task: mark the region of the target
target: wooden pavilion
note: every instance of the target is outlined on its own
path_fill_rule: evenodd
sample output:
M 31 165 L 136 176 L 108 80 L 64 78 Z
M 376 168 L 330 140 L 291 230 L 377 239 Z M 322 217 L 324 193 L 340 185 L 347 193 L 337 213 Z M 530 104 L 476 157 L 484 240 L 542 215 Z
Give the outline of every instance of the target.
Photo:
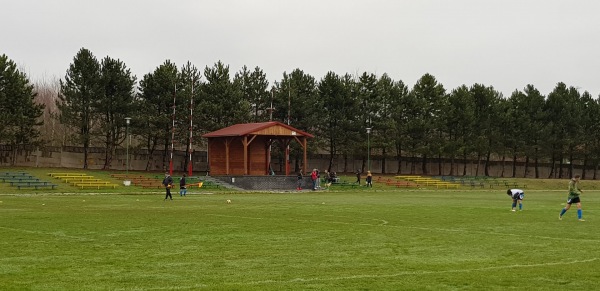
M 273 141 L 278 141 L 281 146 L 287 149 L 292 140 L 299 143 L 303 149 L 303 157 L 302 170 L 306 174 L 307 166 L 307 139 L 315 137 L 313 135 L 276 121 L 269 122 L 238 124 L 209 133 L 201 136 L 208 139 L 208 161 L 211 175 L 215 176 L 222 175 L 270 175 L 271 154 L 270 151 Z M 285 159 L 285 175 L 290 175 L 289 164 L 289 152 L 286 152 Z

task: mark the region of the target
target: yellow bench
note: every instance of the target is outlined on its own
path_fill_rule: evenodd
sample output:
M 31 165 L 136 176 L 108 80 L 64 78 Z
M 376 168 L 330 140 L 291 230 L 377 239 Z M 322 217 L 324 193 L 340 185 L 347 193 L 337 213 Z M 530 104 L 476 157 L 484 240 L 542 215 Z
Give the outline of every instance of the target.
M 101 183 L 106 182 L 99 179 L 76 179 L 74 180 L 65 180 L 65 182 L 75 186 L 76 185 L 80 183 Z
M 421 182 L 441 182 L 443 181 L 427 178 L 418 178 L 414 179 L 406 179 L 410 181 Z
M 79 183 L 75 184 L 76 186 L 81 188 L 82 189 L 86 187 L 96 187 L 94 188 L 100 189 L 100 187 L 112 187 L 113 189 L 116 188 L 117 185 L 109 182 L 95 182 L 91 183 Z
M 430 180 L 426 181 L 413 181 L 416 182 L 422 185 L 429 186 L 436 185 L 440 183 L 444 183 L 442 182 L 433 180 Z
M 453 187 L 457 188 L 461 185 L 433 179 L 422 180 L 424 179 L 420 179 L 416 180 L 411 180 L 425 186 L 435 186 L 438 188 L 441 186 L 443 186 L 447 188 Z
M 76 185 L 82 189 L 87 188 L 85 187 L 90 187 L 100 189 L 102 187 L 113 187 L 111 188 L 115 189 L 117 185 L 114 184 L 110 185 L 99 185 L 90 184 L 86 185 Z
M 58 176 L 60 177 L 64 177 L 59 179 L 61 179 L 65 182 L 70 183 L 68 182 L 75 181 L 84 181 L 97 180 L 101 180 L 96 178 L 95 178 L 92 176 L 82 176 L 72 177 L 68 177 Z
M 88 181 L 78 182 L 75 184 L 112 184 L 112 182 L 105 181 L 99 180 L 101 181 Z
M 49 176 L 54 177 L 62 176 L 69 177 L 75 177 L 88 176 L 87 174 L 83 173 L 48 173 Z
M 95 177 L 91 176 L 55 176 L 54 178 L 60 179 L 66 182 L 65 180 L 68 179 L 76 178 L 85 179 L 86 177 L 93 178 Z
M 419 178 L 422 176 L 414 175 L 398 175 L 400 176 L 395 176 L 395 178 L 405 179 L 408 178 Z

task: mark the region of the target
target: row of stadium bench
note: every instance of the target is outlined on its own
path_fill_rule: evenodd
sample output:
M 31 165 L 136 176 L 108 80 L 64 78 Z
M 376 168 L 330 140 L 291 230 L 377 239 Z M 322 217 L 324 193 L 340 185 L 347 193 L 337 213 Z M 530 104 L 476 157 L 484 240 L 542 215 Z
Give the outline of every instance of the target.
M 18 189 L 32 188 L 35 189 L 56 189 L 58 185 L 49 181 L 45 181 L 26 172 L 13 172 L 8 171 L 4 172 L 0 172 L 0 182 L 9 184 L 9 185 Z M 84 173 L 68 172 L 53 172 L 47 174 L 52 178 L 59 179 L 68 184 L 82 189 L 87 188 L 116 188 L 118 185 L 112 182 L 97 178 L 93 176 Z M 145 188 L 163 188 L 162 181 L 141 175 L 113 174 L 110 176 L 116 179 L 126 179 L 131 180 L 136 185 Z M 204 188 L 220 188 L 220 185 L 214 183 L 209 181 L 201 181 L 199 177 L 189 177 L 187 180 L 193 183 L 188 183 L 188 187 L 193 187 L 198 186 Z
M 472 176 L 461 177 L 449 176 L 441 176 L 440 178 L 446 181 L 451 181 L 459 183 L 466 186 L 471 186 L 471 188 L 484 188 L 487 186 L 490 188 L 498 187 L 513 188 L 525 188 L 528 186 L 525 184 L 519 184 L 516 182 L 492 177 Z
M 58 173 L 49 173 L 48 175 L 54 178 L 62 180 L 64 182 L 82 189 L 87 188 L 94 188 L 98 189 L 103 188 L 116 188 L 117 185 L 111 182 L 105 181 L 101 179 L 96 178 L 93 176 L 83 173 Z
M 26 172 L 0 172 L 0 180 L 4 183 L 9 183 L 11 187 L 15 187 L 20 190 L 26 188 L 40 189 L 44 188 L 56 189 L 57 185 L 47 181 L 44 181 L 35 176 L 31 175 Z
M 433 186 L 437 188 L 444 188 L 448 189 L 450 188 L 454 188 L 458 189 L 460 186 L 460 184 L 455 183 L 434 178 L 430 177 L 426 177 L 413 175 L 398 175 L 400 176 L 395 176 L 395 178 L 404 180 L 409 181 L 418 185 L 426 187 Z
M 492 188 L 496 187 L 517 188 L 526 188 L 526 184 L 520 184 L 506 180 L 499 180 L 501 179 L 487 177 L 483 178 L 463 177 L 441 176 L 430 176 L 408 175 L 399 175 L 394 177 L 394 179 L 382 177 L 377 178 L 376 182 L 380 183 L 384 183 L 388 186 L 399 187 L 431 187 L 451 189 L 452 188 L 457 189 L 462 186 L 464 187 L 477 188 L 485 188 L 487 187 Z

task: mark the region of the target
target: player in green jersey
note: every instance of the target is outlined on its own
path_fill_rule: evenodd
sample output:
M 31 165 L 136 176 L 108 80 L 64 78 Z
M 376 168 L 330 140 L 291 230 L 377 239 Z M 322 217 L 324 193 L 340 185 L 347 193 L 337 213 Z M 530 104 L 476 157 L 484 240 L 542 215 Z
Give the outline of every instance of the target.
M 579 187 L 580 175 L 576 175 L 569 181 L 569 194 L 566 207 L 562 209 L 559 215 L 559 220 L 562 220 L 562 217 L 571 206 L 574 202 L 578 207 L 577 213 L 579 221 L 586 221 L 582 219 L 582 213 L 580 197 L 579 197 L 582 191 Z

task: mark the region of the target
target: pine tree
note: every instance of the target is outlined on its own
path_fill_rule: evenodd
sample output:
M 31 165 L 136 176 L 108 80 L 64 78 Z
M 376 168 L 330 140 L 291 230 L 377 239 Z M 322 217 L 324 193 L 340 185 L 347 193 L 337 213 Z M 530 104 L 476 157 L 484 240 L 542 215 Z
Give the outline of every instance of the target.
M 269 113 L 267 109 L 270 107 L 271 95 L 267 90 L 269 85 L 264 72 L 258 66 L 251 73 L 245 65 L 240 72 L 236 73 L 234 79 L 234 83 L 239 84 L 241 87 L 243 98 L 249 102 L 252 108 L 252 121 L 256 122 L 269 121 Z
M 207 82 L 202 85 L 201 92 L 200 111 L 208 131 L 213 131 L 225 127 L 240 123 L 245 123 L 251 121 L 251 102 L 243 97 L 242 84 L 240 79 L 233 81 L 231 80 L 229 67 L 219 61 L 212 68 L 206 67 L 204 71 L 204 76 Z
M 177 98 L 182 93 L 176 93 L 178 88 L 182 87 L 179 82 L 177 66 L 168 60 L 155 69 L 152 73 L 146 74 L 140 82 L 139 95 L 142 106 L 138 115 L 134 117 L 138 122 L 134 130 L 145 139 L 145 145 L 149 151 L 149 158 L 153 154 L 159 144 L 163 144 L 163 160 L 162 169 L 166 169 L 166 163 L 167 155 L 171 138 L 173 107 L 173 100 L 175 96 L 176 107 L 182 104 L 182 98 Z M 150 159 L 148 159 L 146 169 L 151 170 Z
M 77 130 L 78 134 L 75 138 L 77 142 L 83 145 L 84 158 L 83 165 L 84 170 L 88 168 L 88 153 L 92 136 L 92 128 L 97 121 L 97 117 L 94 112 L 94 106 L 95 100 L 100 99 L 103 94 L 100 80 L 101 76 L 99 63 L 95 57 L 89 50 L 82 48 L 75 56 L 65 76 L 65 79 L 60 81 L 61 88 L 57 102 L 60 113 L 60 121 L 67 126 Z
M 414 120 L 413 134 L 412 139 L 415 146 L 413 150 L 420 154 L 422 159 L 422 173 L 428 174 L 427 166 L 429 157 L 439 153 L 439 132 L 443 125 L 441 118 L 441 114 L 444 107 L 447 103 L 445 90 L 442 84 L 438 83 L 435 77 L 429 74 L 424 74 L 417 82 L 414 86 L 411 92 L 411 96 L 415 102 L 413 106 Z
M 125 140 L 126 122 L 125 118 L 131 116 L 135 110 L 134 95 L 135 85 L 136 79 L 122 61 L 106 57 L 101 61 L 101 76 L 100 80 L 103 94 L 93 103 L 94 110 L 98 115 L 100 123 L 97 129 L 99 136 L 103 137 L 106 152 L 103 169 L 108 169 L 110 165 L 117 146 L 121 145 Z
M 15 160 L 17 147 L 28 145 L 36 145 L 40 134 L 38 127 L 44 123 L 37 120 L 42 116 L 44 107 L 42 104 L 36 104 L 34 101 L 35 96 L 34 87 L 30 82 L 26 75 L 18 70 L 16 64 L 5 55 L 0 55 L 0 143 L 11 145 L 13 151 L 11 163 L 14 164 Z
M 345 93 L 345 89 L 341 77 L 332 72 L 328 72 L 325 76 L 319 83 L 317 87 L 319 98 L 322 102 L 324 110 L 321 118 L 317 120 L 318 128 L 315 136 L 321 136 L 323 140 L 323 146 L 327 147 L 329 154 L 329 162 L 327 170 L 332 171 L 334 159 L 343 147 L 342 140 L 345 136 L 345 129 L 343 125 L 346 120 L 353 119 L 353 117 L 346 114 L 350 108 L 354 107 L 355 100 L 348 98 Z

